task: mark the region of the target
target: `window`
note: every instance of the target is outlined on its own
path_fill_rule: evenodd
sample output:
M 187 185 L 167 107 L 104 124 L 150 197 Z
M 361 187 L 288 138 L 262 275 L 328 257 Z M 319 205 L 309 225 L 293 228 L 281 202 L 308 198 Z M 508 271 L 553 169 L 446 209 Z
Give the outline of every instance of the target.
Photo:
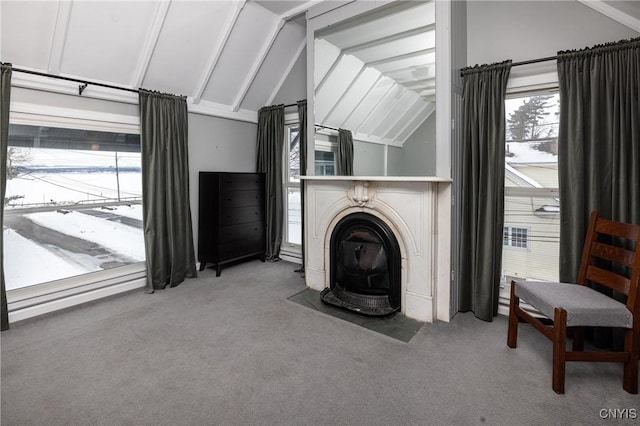
M 65 122 L 66 127 L 11 123 L 9 128 L 8 171 L 4 216 L 4 259 L 6 287 L 8 291 L 40 286 L 50 282 L 115 269 L 142 262 L 145 258 L 142 224 L 142 208 L 140 138 L 128 128 L 123 131 L 88 130 L 74 127 L 75 122 L 70 119 Z
M 503 279 L 500 296 L 503 302 L 508 304 L 510 279 L 555 280 L 559 279 L 559 262 L 560 200 L 558 188 L 558 141 L 559 95 L 550 91 L 509 96 L 505 102 L 506 141 L 505 152 L 505 185 L 502 271 Z
M 286 166 L 285 171 L 286 175 L 284 179 L 286 192 L 285 221 L 285 233 L 283 241 L 285 246 L 296 248 L 300 248 L 302 239 L 301 218 L 302 211 L 301 204 L 300 179 L 300 133 L 298 124 L 292 124 L 285 127 L 285 144 L 286 148 L 285 153 L 286 158 L 285 161 Z
M 513 227 L 505 226 L 503 234 L 503 245 L 507 247 L 528 248 L 527 240 L 528 241 L 528 228 Z

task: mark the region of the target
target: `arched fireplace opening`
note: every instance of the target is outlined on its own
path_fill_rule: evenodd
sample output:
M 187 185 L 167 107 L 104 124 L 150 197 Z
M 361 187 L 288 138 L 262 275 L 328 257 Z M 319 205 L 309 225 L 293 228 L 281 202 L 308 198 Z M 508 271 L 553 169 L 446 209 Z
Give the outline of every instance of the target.
M 386 316 L 401 310 L 401 254 L 398 242 L 393 232 L 385 222 L 370 213 L 358 212 L 349 215 L 340 220 L 333 231 L 330 240 L 330 287 L 321 292 L 321 297 L 324 302 L 370 316 Z

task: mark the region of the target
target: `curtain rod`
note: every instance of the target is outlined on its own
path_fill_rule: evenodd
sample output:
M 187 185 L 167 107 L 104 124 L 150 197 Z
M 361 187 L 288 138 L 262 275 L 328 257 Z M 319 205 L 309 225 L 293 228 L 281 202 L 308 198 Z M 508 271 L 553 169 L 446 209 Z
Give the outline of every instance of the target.
M 101 83 L 78 79 L 75 78 L 62 76 L 24 69 L 16 68 L 12 68 L 12 71 L 20 72 L 30 74 L 42 76 L 46 77 L 81 83 L 79 87 L 79 95 L 81 95 L 84 90 L 89 84 L 97 86 L 126 91 L 137 93 L 139 93 L 139 90 L 130 88 L 122 87 Z
M 339 131 L 339 129 L 333 127 L 321 125 L 319 124 L 314 124 L 315 127 L 318 127 L 332 130 L 337 131 Z
M 512 63 L 511 66 L 512 67 L 531 64 L 545 62 L 555 60 L 557 60 L 557 56 L 550 56 L 552 57 L 547 57 L 529 60 Z M 466 69 L 468 69 L 475 68 L 470 66 L 462 69 L 460 71 L 461 76 L 463 76 Z

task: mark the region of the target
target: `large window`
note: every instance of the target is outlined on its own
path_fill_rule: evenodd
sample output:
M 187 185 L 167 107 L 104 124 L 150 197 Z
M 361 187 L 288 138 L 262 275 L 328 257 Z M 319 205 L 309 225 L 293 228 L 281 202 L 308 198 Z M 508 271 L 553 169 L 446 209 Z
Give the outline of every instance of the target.
M 9 128 L 8 175 L 5 203 L 3 235 L 4 241 L 4 268 L 7 290 L 9 291 L 143 262 L 145 257 L 142 227 L 140 141 L 138 134 L 124 132 L 91 130 L 68 127 L 56 127 L 12 123 Z
M 559 275 L 559 221 L 560 201 L 558 187 L 557 137 L 559 110 L 559 97 L 557 93 L 536 93 L 509 97 L 505 103 L 506 116 L 505 201 L 502 268 L 503 274 L 503 284 L 501 288 L 501 298 L 508 300 L 509 284 L 512 278 L 539 280 L 557 280 Z

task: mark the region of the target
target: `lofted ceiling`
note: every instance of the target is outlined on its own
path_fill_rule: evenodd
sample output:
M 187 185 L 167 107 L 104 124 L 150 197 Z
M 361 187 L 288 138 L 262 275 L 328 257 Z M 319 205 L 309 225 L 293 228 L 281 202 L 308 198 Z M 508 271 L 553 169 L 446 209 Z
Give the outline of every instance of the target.
M 352 131 L 356 139 L 400 146 L 435 109 L 435 1 L 412 1 L 395 3 L 366 15 L 335 25 L 316 33 L 314 78 L 315 96 L 315 123 L 334 128 L 345 128 Z
M 306 45 L 305 10 L 318 1 L 221 0 L 201 1 L 182 0 L 144 1 L 88 1 L 84 0 L 42 1 L 2 0 L 0 4 L 1 32 L 0 61 L 13 63 L 14 67 L 135 89 L 140 87 L 187 96 L 192 111 L 255 122 L 258 108 L 271 103 Z M 23 73 L 14 73 L 13 84 L 28 86 L 38 79 Z M 89 85 L 84 93 L 87 97 L 100 91 L 99 87 Z M 53 84 L 63 84 L 50 79 Z
M 306 46 L 305 11 L 323 0 L 143 0 L 139 1 L 97 0 L 0 0 L 0 62 L 10 62 L 17 68 L 99 82 L 132 89 L 143 88 L 188 96 L 189 111 L 256 123 L 258 109 L 273 102 Z M 367 15 L 354 18 L 319 32 L 314 43 L 315 57 L 314 79 L 316 124 L 351 129 L 357 139 L 400 146 L 435 109 L 435 1 L 412 0 L 392 2 Z M 638 26 L 638 2 L 577 0 L 628 26 Z M 11 84 L 78 94 L 78 84 L 15 72 Z M 134 93 L 106 90 L 90 84 L 82 95 L 136 103 L 138 98 Z M 336 7 L 349 1 L 334 1 Z

